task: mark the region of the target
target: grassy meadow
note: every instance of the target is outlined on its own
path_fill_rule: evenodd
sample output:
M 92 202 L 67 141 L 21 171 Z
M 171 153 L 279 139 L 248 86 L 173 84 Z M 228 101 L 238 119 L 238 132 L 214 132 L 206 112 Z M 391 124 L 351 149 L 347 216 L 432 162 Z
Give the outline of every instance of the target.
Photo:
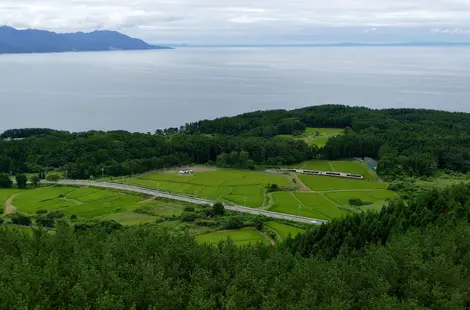
M 60 210 L 69 216 L 75 215 L 80 218 L 89 219 L 97 218 L 115 220 L 124 225 L 134 225 L 154 222 L 160 217 L 180 216 L 187 204 L 181 202 L 165 200 L 155 199 L 146 200 L 143 196 L 131 193 L 127 193 L 105 189 L 81 187 L 41 187 L 43 188 L 19 191 L 0 190 L 0 197 L 8 197 L 12 192 L 18 194 L 13 201 L 14 206 L 21 212 L 26 214 L 33 215 L 40 210 L 51 211 L 56 210 Z M 152 215 L 133 212 L 140 208 L 146 208 Z
M 323 191 L 346 190 L 352 190 L 350 191 L 358 190 L 381 189 L 387 188 L 388 184 L 381 182 L 375 182 L 364 180 L 347 179 L 343 178 L 322 176 L 309 175 L 299 174 L 298 176 L 303 183 L 309 188 L 314 191 Z
M 334 201 L 339 205 L 352 208 L 355 208 L 359 210 L 377 210 L 381 209 L 386 202 L 390 199 L 398 198 L 398 195 L 390 191 L 384 190 L 378 190 L 380 191 L 360 192 L 337 192 L 325 193 L 325 196 Z M 359 199 L 365 203 L 371 203 L 363 206 L 352 206 L 348 203 L 350 199 Z
M 218 231 L 206 234 L 198 235 L 196 238 L 197 242 L 206 244 L 210 244 L 215 245 L 229 238 L 237 245 L 241 245 L 254 244 L 260 242 L 264 244 L 269 245 L 268 239 L 258 231 L 254 229 L 250 228 L 246 228 L 242 229 L 223 231 Z
M 266 221 L 265 226 L 269 227 L 271 230 L 275 231 L 278 236 L 279 236 L 280 240 L 285 240 L 290 234 L 293 238 L 294 237 L 299 234 L 304 232 L 305 231 L 301 229 L 296 227 L 284 224 L 278 222 L 270 221 L 272 222 L 267 222 Z
M 338 128 L 307 128 L 300 136 L 284 135 L 279 135 L 278 137 L 303 140 L 309 145 L 315 145 L 319 147 L 325 146 L 329 138 L 340 135 L 344 132 L 344 129 Z M 318 135 L 314 134 L 318 131 Z
M 309 161 L 300 166 L 302 169 L 313 170 L 327 171 L 338 172 L 350 173 L 363 175 L 365 179 L 370 180 L 377 180 L 378 178 L 375 172 L 368 167 L 365 163 L 358 161 L 354 160 L 346 161 L 331 161 L 318 160 L 314 161 Z
M 192 175 L 180 175 L 175 171 L 149 173 L 130 178 L 118 180 L 122 183 L 166 191 L 216 200 L 227 201 L 239 205 L 244 205 L 246 197 L 246 206 L 255 208 L 259 207 L 263 204 L 266 191 L 266 184 L 277 184 L 281 186 L 292 185 L 291 180 L 288 176 L 282 175 L 276 175 L 259 172 L 244 171 L 220 169 L 215 171 L 207 171 L 197 172 Z
M 307 217 L 325 220 L 329 220 L 347 215 L 346 211 L 337 208 L 336 204 L 321 194 L 305 192 L 277 192 L 272 194 L 273 200 L 273 206 L 269 209 L 271 211 Z

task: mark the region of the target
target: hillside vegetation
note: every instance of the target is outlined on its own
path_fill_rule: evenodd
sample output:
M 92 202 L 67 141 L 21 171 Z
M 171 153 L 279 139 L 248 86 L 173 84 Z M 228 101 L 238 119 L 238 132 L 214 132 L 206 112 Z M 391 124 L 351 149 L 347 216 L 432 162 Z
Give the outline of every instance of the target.
M 216 246 L 200 244 L 186 234 L 165 233 L 151 228 L 139 227 L 109 231 L 97 229 L 76 232 L 61 228 L 53 235 L 37 231 L 31 236 L 15 230 L 0 229 L 0 284 L 2 291 L 0 302 L 6 309 L 19 307 L 43 309 L 58 308 L 131 309 L 388 309 L 466 309 L 470 301 L 470 233 L 469 220 L 470 187 L 462 185 L 420 197 L 408 207 L 400 203 L 391 205 L 379 214 L 358 215 L 323 226 L 315 234 L 310 233 L 288 240 L 285 247 L 268 247 L 261 244 L 255 247 L 241 247 L 228 242 Z M 255 237 L 248 233 L 237 237 L 240 242 Z M 205 237 L 211 243 L 221 239 L 210 235 Z M 295 255 L 299 250 L 302 255 Z
M 40 129 L 23 129 L 6 131 L 0 137 L 20 140 L 0 142 L 0 172 L 39 172 L 52 169 L 67 170 L 70 178 L 88 178 L 101 175 L 103 167 L 107 176 L 129 175 L 177 165 L 219 163 L 225 167 L 248 168 L 254 165 L 288 165 L 319 157 L 330 160 L 369 157 L 379 160 L 378 172 L 382 177 L 391 179 L 401 176 L 431 176 L 439 169 L 465 173 L 470 170 L 470 114 L 427 110 L 405 109 L 377 110 L 336 105 L 326 105 L 305 108 L 291 111 L 279 110 L 254 112 L 241 115 L 197 122 L 174 128 L 158 130 L 153 134 L 131 133 L 125 131 L 72 133 Z M 275 136 L 301 134 L 308 128 L 338 128 L 344 133 L 330 137 L 324 146 L 308 145 L 303 139 L 288 139 Z
M 0 203 L 26 214 L 7 212 L 0 220 L 0 302 L 3 308 L 44 309 L 58 308 L 109 309 L 458 309 L 470 308 L 470 185 L 468 181 L 470 166 L 470 114 L 408 109 L 381 110 L 327 105 L 288 111 L 282 110 L 254 112 L 237 116 L 198 122 L 145 134 L 120 131 L 72 133 L 47 129 L 20 129 L 5 131 L 0 138 L 0 187 Z M 50 179 L 60 179 L 59 172 L 72 178 L 88 179 L 104 175 L 106 180 L 212 199 L 217 204 L 196 206 L 98 189 L 62 187 L 37 188 L 44 171 Z M 225 211 L 222 202 L 326 220 L 320 227 Z M 286 171 L 279 167 L 336 171 L 364 174 L 365 180 L 337 178 Z M 309 128 L 329 128 L 327 139 L 314 142 Z M 377 171 L 365 165 L 363 157 L 371 157 L 378 161 Z M 196 170 L 189 174 L 179 173 L 181 165 Z M 15 189 L 9 173 L 15 174 Z M 30 229 L 19 228 L 28 225 L 36 226 Z

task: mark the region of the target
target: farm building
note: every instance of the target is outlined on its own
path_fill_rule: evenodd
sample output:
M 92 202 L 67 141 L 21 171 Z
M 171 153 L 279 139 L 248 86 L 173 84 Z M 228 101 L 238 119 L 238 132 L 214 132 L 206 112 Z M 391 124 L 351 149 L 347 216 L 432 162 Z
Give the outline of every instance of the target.
M 180 175 L 193 174 L 193 170 L 180 170 L 179 173 Z

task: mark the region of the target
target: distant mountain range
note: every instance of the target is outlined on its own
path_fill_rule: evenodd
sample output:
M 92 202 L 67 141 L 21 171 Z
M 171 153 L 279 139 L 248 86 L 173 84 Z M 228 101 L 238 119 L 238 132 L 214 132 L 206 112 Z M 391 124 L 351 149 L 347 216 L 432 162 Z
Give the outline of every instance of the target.
M 296 44 L 228 44 L 224 45 L 204 44 L 170 44 L 171 46 L 176 47 L 466 47 L 470 46 L 470 42 L 447 42 L 443 41 L 441 42 L 413 42 L 391 43 L 362 43 L 352 42 L 330 43 L 312 44 L 314 43 Z
M 79 32 L 75 33 L 67 33 L 61 34 L 49 31 L 29 29 L 25 30 L 18 30 L 14 28 L 3 25 L 0 29 L 0 54 L 25 53 L 40 53 L 63 52 L 98 51 L 123 50 L 141 50 L 164 49 L 168 47 L 154 46 L 149 44 L 140 39 L 136 39 L 115 31 L 95 31 L 88 33 Z

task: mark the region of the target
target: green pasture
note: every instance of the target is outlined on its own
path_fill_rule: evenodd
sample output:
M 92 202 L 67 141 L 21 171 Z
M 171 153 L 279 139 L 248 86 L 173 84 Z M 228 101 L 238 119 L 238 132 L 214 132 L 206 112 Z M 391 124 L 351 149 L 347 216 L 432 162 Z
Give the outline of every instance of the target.
M 23 191 L 20 195 L 16 196 L 13 202 L 14 206 L 21 212 L 32 214 L 39 210 L 47 210 L 49 211 L 59 209 L 64 209 L 76 203 L 58 197 L 61 195 L 66 195 L 71 192 L 73 192 L 77 188 L 69 187 L 45 187 L 29 190 Z
M 347 192 L 349 191 L 341 192 L 336 192 L 324 193 L 328 198 L 334 201 L 339 205 L 358 210 L 380 210 L 387 201 L 387 200 L 399 197 L 394 193 L 390 191 L 386 190 L 378 190 L 376 191 L 365 191 Z M 352 206 L 348 203 L 350 199 L 359 199 L 364 202 L 371 203 L 370 205 L 358 206 Z
M 373 180 L 377 180 L 377 176 L 373 170 L 368 167 L 365 163 L 359 161 L 353 160 L 351 161 L 331 161 L 331 163 L 333 167 L 335 172 L 341 172 L 357 174 L 363 175 L 366 179 Z
M 244 205 L 246 197 L 247 206 L 256 208 L 263 204 L 265 193 L 265 188 L 267 184 L 277 184 L 281 186 L 291 185 L 291 179 L 286 175 L 276 175 L 258 172 L 222 169 L 214 171 L 197 172 L 193 175 L 179 175 L 177 171 L 149 173 L 130 178 L 119 180 L 122 183 L 182 194 L 217 200 L 220 199 L 240 205 Z
M 324 203 L 328 207 L 335 208 L 335 205 L 320 195 L 318 194 L 310 193 L 318 198 L 317 202 L 311 203 L 308 207 L 298 198 L 294 192 L 276 192 L 272 193 L 273 203 L 272 207 L 269 209 L 270 211 L 294 215 L 298 215 L 306 217 L 325 220 L 329 220 L 331 218 L 324 214 L 317 211 L 316 209 Z
M 29 214 L 34 214 L 39 210 L 62 210 L 69 215 L 76 215 L 83 218 L 105 217 L 111 219 L 115 219 L 123 224 L 128 225 L 141 223 L 154 222 L 157 217 L 164 217 L 179 216 L 183 211 L 186 204 L 173 201 L 158 200 L 144 201 L 143 197 L 134 194 L 117 192 L 112 190 L 81 187 L 83 188 L 71 187 L 46 187 L 36 189 L 19 191 L 19 195 L 15 197 L 13 203 L 19 211 Z M 139 208 L 146 208 L 152 212 L 154 216 L 132 212 Z M 10 197 L 12 191 L 6 190 L 0 190 L 0 197 Z
M 332 165 L 329 161 L 320 160 L 316 160 L 314 161 L 309 161 L 304 164 L 302 168 L 308 170 L 331 171 L 334 171 L 334 167 Z
M 266 222 L 265 225 L 266 226 L 273 230 L 277 233 L 281 240 L 285 240 L 290 235 L 293 237 L 297 236 L 296 235 L 304 232 L 304 230 L 289 225 L 278 223 L 279 222 L 269 221 L 271 222 Z
M 144 224 L 149 223 L 155 223 L 155 222 L 157 218 L 158 217 L 149 215 L 130 211 L 131 212 L 126 212 L 116 213 L 108 215 L 102 217 L 102 219 L 113 220 L 127 226 Z
M 74 214 L 80 217 L 88 218 L 92 218 L 110 214 L 131 211 L 139 207 L 139 203 L 142 199 L 141 197 L 130 195 L 124 194 L 120 194 L 113 197 L 91 201 L 81 204 L 72 204 L 65 208 L 64 207 L 64 212 L 68 214 Z
M 363 175 L 365 179 L 372 180 L 377 180 L 377 176 L 375 172 L 368 168 L 366 164 L 362 162 L 353 160 L 349 161 L 334 161 L 317 160 L 313 161 L 309 161 L 302 164 L 302 169 L 338 172 L 357 174 Z
M 244 229 L 224 231 L 219 231 L 206 234 L 198 235 L 195 240 L 200 243 L 210 244 L 214 245 L 229 238 L 237 245 L 241 245 L 254 244 L 261 242 L 264 244 L 269 245 L 269 242 L 266 237 L 256 230 L 251 228 L 244 228 Z
M 340 135 L 344 132 L 344 129 L 336 128 L 306 128 L 303 134 L 299 136 L 285 135 L 278 135 L 278 137 L 283 138 L 296 139 L 303 140 L 309 145 L 316 145 L 319 147 L 325 146 L 329 138 Z M 318 132 L 319 136 L 315 135 L 315 132 Z
M 302 203 L 305 208 L 313 210 L 318 213 L 329 219 L 332 219 L 342 217 L 348 214 L 348 212 L 344 210 L 340 209 L 331 201 L 327 198 L 321 194 L 300 192 L 295 193 L 295 195 Z M 303 207 L 301 210 L 301 215 L 302 215 Z
M 309 175 L 299 174 L 298 176 L 301 181 L 309 188 L 314 191 L 323 191 L 346 190 L 356 190 L 379 189 L 384 189 L 389 185 L 386 183 L 378 182 L 374 182 L 366 180 L 362 180 L 348 179 L 336 177 L 320 176 Z
M 0 192 L 0 207 L 3 207 L 4 203 L 12 196 L 20 192 L 20 190 L 12 189 L 1 189 Z

